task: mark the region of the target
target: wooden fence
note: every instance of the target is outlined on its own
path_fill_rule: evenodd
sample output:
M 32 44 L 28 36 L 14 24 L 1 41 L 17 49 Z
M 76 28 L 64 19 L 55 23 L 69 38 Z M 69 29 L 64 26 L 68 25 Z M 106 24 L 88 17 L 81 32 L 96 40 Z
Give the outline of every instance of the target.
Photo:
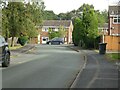
M 106 48 L 107 51 L 120 51 L 120 36 L 105 36 L 105 43 L 107 43 Z

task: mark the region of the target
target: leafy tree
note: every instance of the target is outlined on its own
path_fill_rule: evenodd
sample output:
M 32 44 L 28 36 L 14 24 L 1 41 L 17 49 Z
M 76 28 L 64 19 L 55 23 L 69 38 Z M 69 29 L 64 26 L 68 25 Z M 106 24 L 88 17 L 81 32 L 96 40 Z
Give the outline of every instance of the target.
M 105 10 L 101 12 L 101 15 L 104 17 L 105 23 L 108 23 L 108 12 L 109 11 Z
M 80 31 L 82 31 L 81 26 L 82 26 L 82 22 L 80 18 L 75 18 L 74 21 L 74 27 L 72 35 L 73 39 L 72 37 L 74 45 L 77 46 L 78 46 L 81 38 L 82 41 L 82 37 L 80 36 L 84 36 L 80 34 L 84 34 Z
M 7 8 L 8 12 L 9 12 L 7 16 L 9 24 L 9 27 L 10 37 L 12 37 L 12 41 L 11 46 L 14 46 L 14 37 L 18 37 L 23 29 L 23 25 L 22 25 L 24 20 L 22 16 L 24 16 L 20 14 L 23 13 L 24 9 L 24 4 L 21 2 L 8 2 L 8 4 Z
M 96 10 L 95 13 L 97 16 L 98 22 L 101 27 L 104 23 L 108 23 L 108 12 L 106 10 L 101 12 L 98 10 Z
M 47 11 L 47 10 L 43 12 L 43 19 L 46 20 L 57 20 L 58 18 L 58 16 L 52 11 Z
M 61 20 L 66 20 L 66 13 L 60 13 L 59 15 L 58 13 L 58 18 Z
M 84 42 L 87 48 L 94 48 L 95 44 L 95 38 L 97 38 L 98 34 L 98 22 L 97 17 L 93 9 L 89 8 L 86 9 L 86 7 L 83 12 L 83 21 L 82 19 L 83 27 L 84 32 L 85 30 L 84 37 Z
M 11 46 L 14 46 L 14 37 L 20 37 L 21 35 L 25 35 L 29 37 L 36 37 L 37 35 L 37 33 L 36 26 L 41 24 L 42 22 L 42 13 L 44 8 L 44 4 L 41 0 L 38 2 L 31 2 L 31 5 L 30 3 L 16 2 L 8 2 L 8 5 L 6 5 L 2 8 L 3 16 L 2 18 L 3 22 L 2 21 L 3 28 L 2 26 L 3 31 L 2 29 L 3 34 L 6 38 L 11 37 L 12 37 L 12 41 Z
M 94 6 L 93 5 L 83 4 L 77 11 L 73 11 L 77 14 L 79 13 L 77 12 L 82 12 L 84 13 L 80 14 L 81 15 L 74 18 L 73 19 L 73 23 L 74 27 L 72 37 L 73 35 L 73 42 L 75 46 L 81 45 L 80 46 L 84 47 L 84 46 L 88 48 L 93 48 L 95 45 L 95 41 L 98 36 L 98 19 L 94 9 Z
M 50 28 L 49 29 L 49 38 L 51 39 L 55 37 L 58 37 L 58 32 L 54 31 Z
M 60 26 L 58 31 L 58 35 L 56 36 L 63 38 L 65 37 L 66 33 L 66 31 L 64 27 L 62 26 Z
M 2 16 L 3 14 L 2 19 L 2 23 L 1 21 L 2 25 L 2 34 L 5 38 L 7 42 L 10 34 L 9 30 L 9 26 L 8 17 L 7 19 L 8 12 L 6 8 L 5 7 L 2 11 Z
M 63 26 L 60 26 L 58 29 L 58 31 L 55 31 L 50 28 L 49 29 L 49 38 L 51 39 L 57 37 L 59 37 L 64 38 L 64 37 L 66 34 L 66 32 Z

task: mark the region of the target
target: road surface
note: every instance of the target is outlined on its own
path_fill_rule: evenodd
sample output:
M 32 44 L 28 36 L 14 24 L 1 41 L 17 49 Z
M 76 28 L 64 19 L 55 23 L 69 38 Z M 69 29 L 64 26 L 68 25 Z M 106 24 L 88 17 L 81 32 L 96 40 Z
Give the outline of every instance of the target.
M 69 88 L 78 73 L 83 65 L 84 61 L 83 58 L 82 53 L 74 51 L 71 49 L 63 45 L 37 45 L 35 49 L 34 50 L 29 52 L 26 54 L 21 54 L 21 55 L 16 57 L 12 57 L 11 66 L 7 68 L 3 68 L 2 73 L 2 84 L 3 88 Z

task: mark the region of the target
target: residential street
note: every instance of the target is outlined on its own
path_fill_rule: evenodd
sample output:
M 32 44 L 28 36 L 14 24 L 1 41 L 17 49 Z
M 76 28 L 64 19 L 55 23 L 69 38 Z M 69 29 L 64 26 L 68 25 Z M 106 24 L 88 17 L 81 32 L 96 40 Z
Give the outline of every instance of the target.
M 11 60 L 11 66 L 7 68 L 3 68 L 2 73 L 2 79 L 3 77 L 2 84 L 3 88 L 69 88 L 70 86 L 73 82 L 77 74 L 83 66 L 84 64 L 83 56 L 81 52 L 79 52 L 79 53 L 63 45 L 37 45 L 32 51 L 25 53 L 27 54 L 22 53 L 16 57 L 17 56 L 13 56 Z
M 116 90 L 120 90 L 120 44 L 120 0 L 98 0 L 100 1 L 92 0 L 53 0 L 55 1 L 49 0 L 23 0 L 17 1 L 11 0 L 2 0 L 0 3 L 1 16 L 0 45 L 0 71 L 1 69 L 0 80 L 1 78 L 0 86 L 2 90 L 11 89 L 30 89 L 53 88 L 57 88 L 61 89 L 65 88 L 69 90 L 73 90 L 76 89 L 80 90 L 84 88 L 89 89 L 93 89 L 100 88 L 107 90 L 111 89 Z

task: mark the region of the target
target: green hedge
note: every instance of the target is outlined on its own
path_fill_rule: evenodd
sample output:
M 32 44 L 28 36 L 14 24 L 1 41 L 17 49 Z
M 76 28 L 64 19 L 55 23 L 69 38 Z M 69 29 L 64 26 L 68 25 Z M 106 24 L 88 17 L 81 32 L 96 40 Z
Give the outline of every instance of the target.
M 26 36 L 22 36 L 18 38 L 18 42 L 23 46 L 27 43 L 28 39 L 28 37 Z

